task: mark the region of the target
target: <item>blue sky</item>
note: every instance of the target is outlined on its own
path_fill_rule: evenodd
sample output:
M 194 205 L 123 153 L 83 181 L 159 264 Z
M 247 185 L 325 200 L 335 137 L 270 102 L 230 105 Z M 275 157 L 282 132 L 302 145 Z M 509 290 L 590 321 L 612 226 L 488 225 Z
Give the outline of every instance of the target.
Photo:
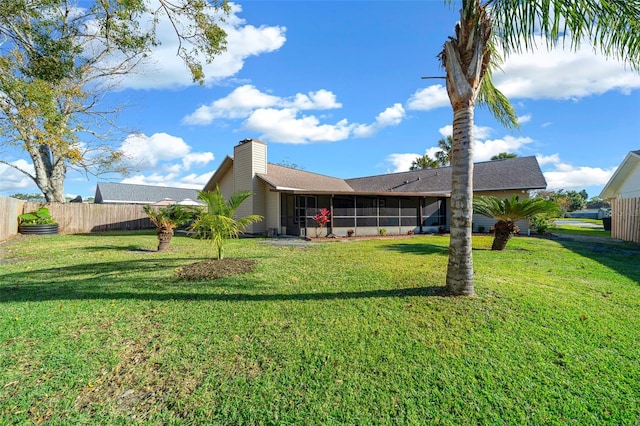
M 117 120 L 120 126 L 131 130 L 112 142 L 126 153 L 132 174 L 88 177 L 70 170 L 64 186 L 68 195 L 94 196 L 96 183 L 103 181 L 200 188 L 239 141 L 249 137 L 267 142 L 269 162 L 291 164 L 308 171 L 344 178 L 406 171 L 414 158 L 427 153 L 434 157 L 438 140 L 451 132 L 452 114 L 442 79 L 422 80 L 421 76 L 444 76 L 436 57 L 457 21 L 457 10 L 435 1 L 249 1 L 236 3 L 225 25 L 228 35 L 228 51 L 204 69 L 208 76 L 206 86 L 193 85 L 181 62 L 175 57 L 176 45 L 169 36 L 154 53 L 149 64 L 121 82 L 121 91 L 107 94 L 106 101 L 128 104 Z M 640 75 L 614 60 L 598 57 L 587 43 L 576 53 L 558 50 L 548 52 L 542 43 L 540 50 L 509 57 L 493 80 L 516 106 L 522 129 L 506 131 L 482 107 L 476 110 L 475 161 L 485 161 L 501 151 L 537 156 L 550 189 L 586 189 L 590 196 L 596 196 L 629 151 L 640 149 Z M 39 192 L 34 184 L 16 171 L 0 165 L 0 194 Z M 16 151 L 2 153 L 7 160 L 28 169 L 27 157 Z

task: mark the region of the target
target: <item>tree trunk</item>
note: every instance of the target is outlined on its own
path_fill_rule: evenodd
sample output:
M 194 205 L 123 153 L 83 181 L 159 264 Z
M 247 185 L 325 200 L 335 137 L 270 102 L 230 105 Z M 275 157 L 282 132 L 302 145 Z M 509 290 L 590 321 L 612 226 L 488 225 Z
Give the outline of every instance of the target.
M 458 295 L 474 295 L 472 248 L 472 236 L 473 164 L 473 106 L 455 110 L 453 125 L 453 141 L 451 153 L 452 180 L 451 203 L 451 213 L 449 259 L 446 278 L 447 289 L 452 293 Z
M 445 42 L 442 59 L 446 72 L 446 88 L 454 112 L 453 123 L 453 135 L 450 159 L 452 170 L 451 213 L 451 231 L 446 282 L 447 289 L 454 295 L 474 295 L 472 250 L 473 182 L 473 142 L 474 108 L 481 84 L 491 57 L 491 50 L 487 48 L 490 31 L 490 23 L 485 9 L 479 0 L 467 0 L 462 2 L 459 22 L 456 26 L 456 37 Z
M 507 243 L 511 237 L 514 229 L 513 223 L 509 221 L 499 220 L 495 225 L 495 233 L 494 238 L 491 249 L 501 251 L 506 247 Z
M 64 185 L 64 181 L 66 174 L 66 165 L 63 158 L 55 158 L 49 146 L 44 144 L 38 145 L 37 142 L 33 142 L 34 148 L 37 146 L 37 149 L 30 149 L 28 151 L 33 161 L 35 173 L 34 181 L 44 195 L 47 202 L 65 202 Z
M 157 234 L 159 243 L 157 251 L 164 251 L 168 249 L 173 235 L 173 231 L 171 230 L 166 230 L 160 229 Z

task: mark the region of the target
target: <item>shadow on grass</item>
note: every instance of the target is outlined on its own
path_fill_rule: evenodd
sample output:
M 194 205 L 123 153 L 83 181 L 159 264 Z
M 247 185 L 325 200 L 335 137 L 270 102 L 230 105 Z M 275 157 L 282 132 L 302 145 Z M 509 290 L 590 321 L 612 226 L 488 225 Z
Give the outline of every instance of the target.
M 592 238 L 586 239 L 582 239 L 567 235 L 562 235 L 551 239 L 567 249 L 579 255 L 593 260 L 640 284 L 640 244 L 610 240 L 605 239 L 607 238 L 597 239 Z
M 187 282 L 166 276 L 154 277 L 153 272 L 184 266 L 189 259 L 146 259 L 77 265 L 68 267 L 33 270 L 0 275 L 0 304 L 10 302 L 30 302 L 60 300 L 144 300 L 165 301 L 169 300 L 200 301 L 252 302 L 285 301 L 309 301 L 378 298 L 392 298 L 416 296 L 436 296 L 443 297 L 449 295 L 444 287 L 434 286 L 413 288 L 358 291 L 317 292 L 301 293 L 275 293 L 259 292 L 260 282 L 231 277 L 219 285 L 214 282 Z M 235 288 L 236 292 L 230 294 L 227 290 Z
M 382 246 L 384 248 L 390 251 L 395 251 L 408 254 L 433 255 L 448 256 L 448 247 L 444 247 L 440 245 L 431 244 L 423 243 L 395 243 Z

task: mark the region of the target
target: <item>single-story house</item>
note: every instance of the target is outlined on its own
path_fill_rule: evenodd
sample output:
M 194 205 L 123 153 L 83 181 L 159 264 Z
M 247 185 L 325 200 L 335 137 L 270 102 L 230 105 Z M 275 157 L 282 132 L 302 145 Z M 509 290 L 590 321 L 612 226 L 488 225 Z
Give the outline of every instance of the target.
M 193 189 L 132 184 L 102 182 L 97 184 L 94 203 L 101 204 L 154 204 L 158 205 L 179 204 L 187 204 L 192 205 L 198 196 L 198 190 Z
M 235 192 L 249 190 L 254 193 L 236 210 L 239 217 L 254 213 L 263 216 L 264 220 L 251 226 L 247 231 L 254 234 L 312 236 L 318 231 L 313 217 L 324 207 L 331 212 L 329 222 L 321 235 L 378 235 L 383 227 L 388 235 L 404 235 L 411 231 L 417 234 L 448 230 L 450 222 L 451 167 L 445 167 L 349 179 L 342 179 L 269 163 L 267 159 L 267 143 L 247 138 L 234 147 L 234 155 L 225 158 L 202 190 L 213 191 L 218 185 L 226 199 Z M 546 189 L 546 182 L 535 157 L 517 157 L 517 158 L 478 163 L 474 164 L 474 193 L 508 198 L 514 195 L 527 197 L 530 190 Z M 476 231 L 481 227 L 488 231 L 496 220 L 474 215 L 473 226 Z M 526 230 L 528 226 L 526 222 L 520 227 Z

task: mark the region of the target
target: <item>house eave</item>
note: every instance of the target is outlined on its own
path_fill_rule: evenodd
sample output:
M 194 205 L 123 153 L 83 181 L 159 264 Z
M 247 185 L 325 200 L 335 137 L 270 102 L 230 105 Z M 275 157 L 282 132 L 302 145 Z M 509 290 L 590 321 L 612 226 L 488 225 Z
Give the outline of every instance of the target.
M 620 188 L 623 184 L 625 179 L 640 163 L 640 151 L 630 151 L 625 157 L 620 165 L 613 174 L 599 195 L 600 198 L 607 200 L 617 198 L 618 192 Z

